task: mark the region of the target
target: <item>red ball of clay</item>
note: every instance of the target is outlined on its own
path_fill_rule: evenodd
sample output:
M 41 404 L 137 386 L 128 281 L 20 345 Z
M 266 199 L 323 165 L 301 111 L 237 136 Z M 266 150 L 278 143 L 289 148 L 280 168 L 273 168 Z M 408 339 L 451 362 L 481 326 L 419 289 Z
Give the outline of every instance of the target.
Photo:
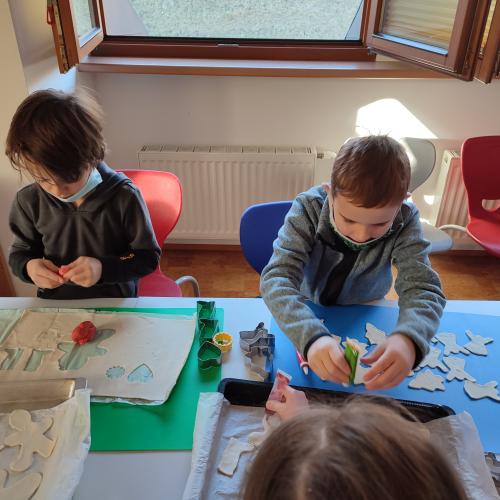
M 92 340 L 95 336 L 96 332 L 96 328 L 94 324 L 90 321 L 84 321 L 76 326 L 71 335 L 72 340 L 76 343 L 81 345 L 86 343 Z

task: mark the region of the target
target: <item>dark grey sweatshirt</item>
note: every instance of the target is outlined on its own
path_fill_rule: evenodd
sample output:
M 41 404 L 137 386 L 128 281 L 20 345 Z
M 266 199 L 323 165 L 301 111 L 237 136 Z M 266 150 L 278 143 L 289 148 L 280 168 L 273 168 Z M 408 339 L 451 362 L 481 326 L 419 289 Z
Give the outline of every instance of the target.
M 46 192 L 36 182 L 19 190 L 11 208 L 9 223 L 14 236 L 14 241 L 9 253 L 9 263 L 14 274 L 24 281 L 32 283 L 26 271 L 26 263 L 33 258 L 45 258 L 52 261 L 56 266 L 67 265 L 81 256 L 95 257 L 102 262 L 102 275 L 99 282 L 88 288 L 69 283 L 53 289 L 37 289 L 37 297 L 51 299 L 75 299 L 105 297 L 137 297 L 137 279 L 156 270 L 161 252 L 154 234 L 148 210 L 138 189 L 126 176 L 111 169 L 104 162 L 97 166 L 103 181 L 85 199 L 79 207 L 61 201 Z

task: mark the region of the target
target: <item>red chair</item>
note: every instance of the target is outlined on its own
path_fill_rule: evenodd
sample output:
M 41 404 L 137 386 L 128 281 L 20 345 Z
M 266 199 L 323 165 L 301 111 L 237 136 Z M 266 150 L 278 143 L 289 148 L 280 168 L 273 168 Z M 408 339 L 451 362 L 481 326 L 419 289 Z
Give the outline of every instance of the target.
M 161 248 L 165 240 L 176 225 L 180 216 L 182 207 L 182 187 L 178 178 L 170 172 L 149 170 L 117 170 L 130 178 L 135 185 L 139 188 L 148 208 L 156 238 Z M 200 296 L 198 281 L 193 276 L 184 276 L 176 280 L 171 279 L 164 275 L 159 266 L 155 271 L 139 280 L 138 295 L 143 296 L 178 297 L 182 296 L 180 285 L 189 281 L 193 287 L 193 292 L 196 297 Z
M 492 210 L 484 209 L 482 200 L 500 200 L 500 136 L 484 136 L 467 139 L 462 146 L 461 157 L 462 175 L 468 198 L 469 221 L 466 227 L 467 234 L 472 238 L 488 252 L 500 258 L 500 206 Z

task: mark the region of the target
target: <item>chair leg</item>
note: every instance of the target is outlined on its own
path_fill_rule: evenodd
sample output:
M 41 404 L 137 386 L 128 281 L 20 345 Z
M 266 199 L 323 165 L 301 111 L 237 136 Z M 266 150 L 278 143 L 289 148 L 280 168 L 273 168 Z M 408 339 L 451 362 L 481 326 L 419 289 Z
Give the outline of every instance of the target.
M 447 224 L 439 227 L 438 229 L 443 230 L 448 230 L 446 229 L 453 230 L 457 230 L 462 232 L 467 233 L 467 232 L 465 227 L 453 224 Z
M 196 279 L 192 276 L 183 276 L 181 277 L 175 281 L 177 285 L 181 285 L 185 283 L 191 283 L 193 290 L 194 296 L 196 297 L 200 297 L 200 288 L 198 283 Z

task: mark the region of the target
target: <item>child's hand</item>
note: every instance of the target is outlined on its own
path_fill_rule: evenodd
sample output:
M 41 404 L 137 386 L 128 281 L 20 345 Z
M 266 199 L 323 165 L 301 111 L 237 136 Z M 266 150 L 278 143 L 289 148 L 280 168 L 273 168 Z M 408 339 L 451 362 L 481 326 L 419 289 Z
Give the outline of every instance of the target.
M 92 257 L 81 256 L 71 263 L 67 265 L 61 266 L 62 277 L 67 281 L 71 281 L 76 284 L 85 287 L 90 287 L 97 283 L 101 277 L 102 273 L 102 265 L 101 261 Z
M 58 274 L 59 269 L 54 263 L 49 260 L 43 259 L 32 259 L 27 262 L 26 269 L 27 273 L 35 285 L 36 285 L 40 288 L 53 289 L 62 285 L 65 281 Z
M 314 372 L 323 380 L 330 380 L 337 383 L 348 383 L 351 369 L 345 359 L 343 351 L 335 339 L 329 336 L 323 336 L 314 341 L 309 348 L 307 355 L 307 359 L 308 363 Z
M 411 370 L 414 364 L 416 355 L 414 343 L 410 338 L 402 334 L 396 333 L 390 335 L 385 341 L 378 345 L 376 349 L 361 359 L 362 363 L 372 364 L 371 368 L 365 373 L 363 380 L 364 380 L 366 389 L 371 390 L 388 389 L 396 386 L 401 383 Z
M 292 418 L 308 409 L 308 402 L 304 392 L 296 390 L 287 385 L 284 391 L 284 397 L 285 401 L 283 402 L 272 400 L 267 401 L 266 406 L 268 410 L 276 412 L 280 417 L 282 421 Z

